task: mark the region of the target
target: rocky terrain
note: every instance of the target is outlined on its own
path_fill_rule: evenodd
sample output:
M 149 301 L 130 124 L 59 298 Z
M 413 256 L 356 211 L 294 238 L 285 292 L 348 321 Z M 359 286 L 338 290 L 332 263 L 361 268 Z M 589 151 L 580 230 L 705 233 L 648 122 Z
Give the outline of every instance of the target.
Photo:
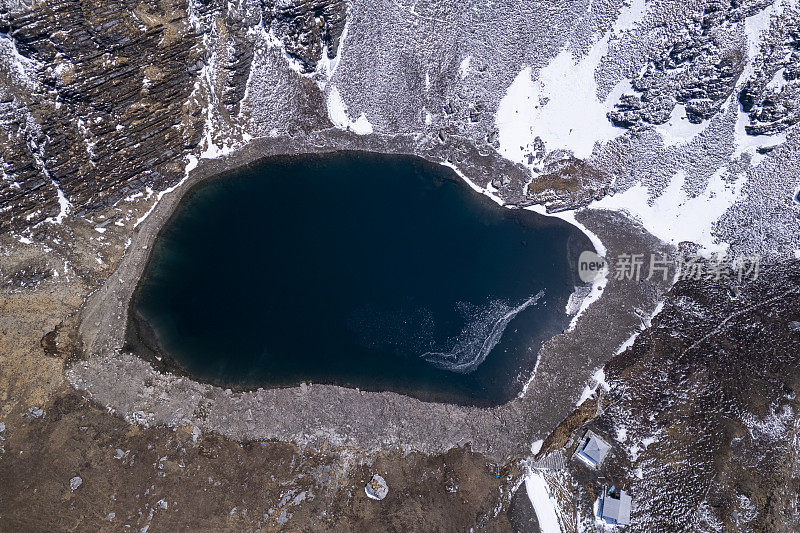
M 797 263 L 766 266 L 759 280 L 742 285 L 735 300 L 730 296 L 728 283 L 697 284 L 688 280 L 677 283 L 667 297 L 663 310 L 653 321 L 652 327 L 638 337 L 634 345 L 604 366 L 606 385 L 598 389 L 596 397 L 585 402 L 545 443 L 537 458 L 559 456 L 567 459 L 560 473 L 561 483 L 575 489 L 574 496 L 562 504 L 578 518 L 585 530 L 602 530 L 591 515 L 592 504 L 605 486 L 616 484 L 636 495 L 631 530 L 750 531 L 792 531 L 798 527 L 797 502 L 798 442 L 797 393 L 799 374 L 797 357 L 800 332 L 797 309 L 800 292 Z M 612 443 L 612 452 L 598 473 L 572 457 L 585 428 L 590 428 Z
M 360 451 L 328 446 L 299 450 L 291 444 L 272 442 L 251 442 L 240 444 L 190 427 L 143 429 L 105 413 L 74 391 L 61 394 L 57 400 L 24 417 L 2 432 L 4 482 L 0 491 L 2 529 L 12 531 L 58 531 L 175 530 L 198 529 L 207 530 L 366 531 L 375 523 L 390 524 L 386 530 L 401 531 L 416 528 L 424 520 L 431 531 L 466 530 L 476 525 L 498 532 L 510 528 L 505 514 L 498 515 L 496 507 L 514 484 L 491 475 L 480 456 L 459 448 L 437 457 L 389 452 L 365 457 Z M 388 477 L 393 497 L 379 507 L 366 498 L 363 487 L 375 471 Z M 433 516 L 431 506 L 449 511 Z
M 790 531 L 797 528 L 796 353 L 798 225 L 800 7 L 792 0 L 590 0 L 562 2 L 359 0 L 260 1 L 242 0 L 48 1 L 2 0 L 0 10 L 0 467 L 10 475 L 0 490 L 0 520 L 16 529 L 108 529 L 189 526 L 236 529 L 361 529 L 379 515 L 389 529 L 523 530 L 535 522 L 519 489 L 531 443 L 543 440 L 543 453 L 569 448 L 587 424 L 616 442 L 605 476 L 632 489 L 635 529 L 750 530 Z M 393 430 L 331 434 L 338 412 L 321 421 L 258 425 L 220 392 L 186 381 L 182 395 L 208 395 L 207 409 L 178 416 L 174 380 L 146 363 L 119 352 L 129 294 L 152 240 L 187 186 L 267 155 L 353 149 L 414 154 L 453 166 L 476 189 L 505 204 L 555 212 L 587 229 L 611 259 L 619 253 L 680 249 L 763 257 L 762 277 L 744 286 L 705 280 L 648 285 L 608 280 L 601 298 L 584 310 L 574 329 L 550 341 L 525 396 L 499 413 L 459 413 L 473 425 L 438 424 L 421 439 L 410 428 L 420 420 L 448 420 L 448 406 L 413 406 L 430 418 L 402 420 L 406 399 L 383 398 Z M 550 478 L 568 488 L 559 511 L 562 529 L 597 527 L 589 515 L 599 477 L 569 463 Z M 360 487 L 376 471 L 388 481 L 390 493 L 381 503 L 367 501 Z M 600 392 L 570 415 L 586 383 Z M 485 475 L 492 460 L 505 466 L 501 480 Z M 354 391 L 342 390 L 343 406 L 359 404 Z M 602 366 L 607 380 L 588 379 Z

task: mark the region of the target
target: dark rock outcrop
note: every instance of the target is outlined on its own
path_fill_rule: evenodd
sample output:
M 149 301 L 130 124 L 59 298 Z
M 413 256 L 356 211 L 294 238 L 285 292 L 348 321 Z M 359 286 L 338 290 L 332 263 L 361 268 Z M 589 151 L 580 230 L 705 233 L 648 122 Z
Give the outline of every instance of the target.
M 305 73 L 315 71 L 318 61 L 322 58 L 323 50 L 327 46 L 327 54 L 330 59 L 335 57 L 341 35 L 344 29 L 347 7 L 346 1 L 340 0 L 310 0 L 308 1 L 295 1 L 288 5 L 281 2 L 277 2 L 269 6 L 262 2 L 265 26 L 270 26 L 282 41 L 286 49 L 286 53 L 301 63 Z
M 194 31 L 188 22 L 184 3 L 176 0 L 152 0 L 146 3 L 77 1 L 64 0 L 46 3 L 24 13 L 3 15 L 3 24 L 21 56 L 37 66 L 35 94 L 26 93 L 23 87 L 7 86 L 7 102 L 0 107 L 0 133 L 6 146 L 2 158 L 13 181 L 0 183 L 0 206 L 15 205 L 12 215 L 0 218 L 0 229 L 39 222 L 59 209 L 57 186 L 78 213 L 114 203 L 128 192 L 150 187 L 161 189 L 177 182 L 184 174 L 184 150 L 197 144 L 201 131 L 198 110 L 187 103 L 196 75 L 186 67 L 199 61 L 201 53 Z
M 113 203 L 147 187 L 160 191 L 178 182 L 184 176 L 187 154 L 200 144 L 211 105 L 221 121 L 239 125 L 240 104 L 245 95 L 254 53 L 254 30 L 273 33 L 290 58 L 301 63 L 303 72 L 313 72 L 325 51 L 334 58 L 343 29 L 348 5 L 342 0 L 231 3 L 218 0 L 147 0 L 141 3 L 130 0 L 57 0 L 29 9 L 0 11 L 0 38 L 4 39 L 0 60 L 0 164 L 0 232 L 35 225 L 59 213 L 66 200 L 78 216 Z
M 743 111 L 749 113 L 750 123 L 744 127 L 746 132 L 751 135 L 777 134 L 800 122 L 800 10 L 791 10 L 787 9 L 770 29 L 770 40 L 761 47 L 753 73 L 748 79 L 738 96 Z
M 716 1 L 706 2 L 703 8 L 687 20 L 687 28 L 682 32 L 676 34 L 677 38 L 667 42 L 662 52 L 650 59 L 644 72 L 632 81 L 634 94 L 624 94 L 607 117 L 614 125 L 634 130 L 638 130 L 667 122 L 676 105 L 684 105 L 686 117 L 690 122 L 697 124 L 714 116 L 733 93 L 737 83 L 746 65 L 745 50 L 730 45 L 730 33 L 734 25 L 762 10 L 768 3 L 762 0 L 728 2 Z

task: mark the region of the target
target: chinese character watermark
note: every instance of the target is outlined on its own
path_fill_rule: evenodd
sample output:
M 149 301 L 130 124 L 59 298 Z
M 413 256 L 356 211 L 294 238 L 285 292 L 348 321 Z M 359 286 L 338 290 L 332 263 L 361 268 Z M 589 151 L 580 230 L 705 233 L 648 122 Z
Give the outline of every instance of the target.
M 588 283 L 605 276 L 609 271 L 617 281 L 630 281 L 653 280 L 667 282 L 673 275 L 675 280 L 704 280 L 708 281 L 735 280 L 739 282 L 758 279 L 761 256 L 738 256 L 732 259 L 723 254 L 717 254 L 707 257 L 696 255 L 671 257 L 665 253 L 652 253 L 647 256 L 641 253 L 620 253 L 612 260 L 607 260 L 593 252 L 585 251 L 579 257 L 579 275 L 581 280 Z

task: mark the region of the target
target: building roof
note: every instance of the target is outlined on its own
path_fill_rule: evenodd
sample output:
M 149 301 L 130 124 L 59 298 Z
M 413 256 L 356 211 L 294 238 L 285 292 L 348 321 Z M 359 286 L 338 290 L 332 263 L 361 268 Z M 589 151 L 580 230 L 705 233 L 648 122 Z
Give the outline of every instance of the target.
M 607 493 L 603 499 L 602 506 L 602 512 L 601 516 L 606 522 L 622 525 L 629 525 L 632 500 L 631 496 L 624 491 L 620 491 L 620 496 L 618 500 Z
M 610 445 L 592 433 L 586 441 L 579 453 L 591 461 L 593 464 L 598 465 L 604 460 L 610 450 Z

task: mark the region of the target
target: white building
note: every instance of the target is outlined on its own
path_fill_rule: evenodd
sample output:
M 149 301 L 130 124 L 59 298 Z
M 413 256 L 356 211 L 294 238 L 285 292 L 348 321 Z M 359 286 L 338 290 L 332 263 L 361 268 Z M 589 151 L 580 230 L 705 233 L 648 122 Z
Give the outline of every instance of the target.
M 587 432 L 577 449 L 576 448 L 575 456 L 588 465 L 594 468 L 599 468 L 611 449 L 611 446 L 598 436 L 591 431 Z
M 601 519 L 608 524 L 613 525 L 629 525 L 632 502 L 631 496 L 621 489 L 617 494 L 613 487 L 604 492 L 599 501 L 598 510 L 598 514 Z

